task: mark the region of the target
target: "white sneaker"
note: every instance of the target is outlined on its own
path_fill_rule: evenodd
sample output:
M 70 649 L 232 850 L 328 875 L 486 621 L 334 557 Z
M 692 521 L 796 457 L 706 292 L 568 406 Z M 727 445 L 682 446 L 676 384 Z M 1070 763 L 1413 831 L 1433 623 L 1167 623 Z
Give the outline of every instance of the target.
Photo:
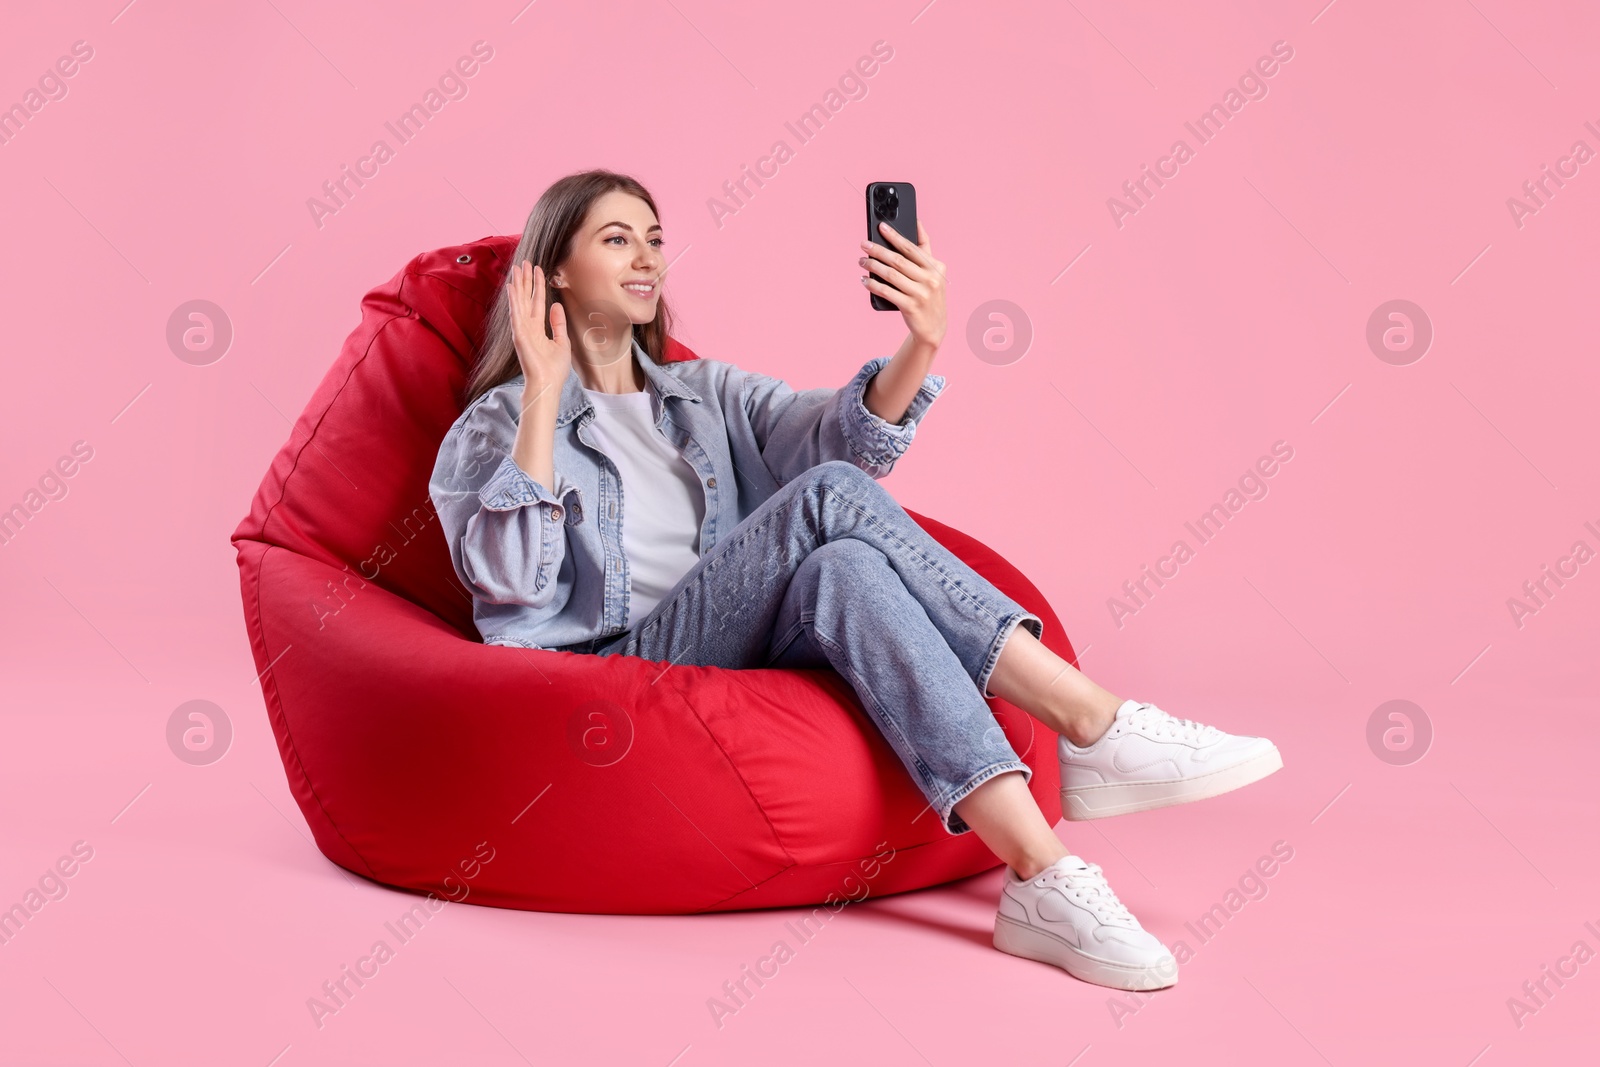
M 1118 707 L 1114 722 L 1098 741 L 1081 749 L 1062 736 L 1058 740 L 1062 814 L 1067 820 L 1082 821 L 1175 805 L 1212 797 L 1257 781 L 1282 767 L 1281 754 L 1267 738 L 1230 735 L 1208 725 L 1173 717 L 1152 704 L 1129 700 Z
M 1024 881 L 1007 865 L 994 931 L 994 947 L 1007 953 L 1056 965 L 1079 979 L 1099 985 L 1128 990 L 1160 989 L 1177 983 L 1177 962 L 1158 938 L 1144 930 L 1109 887 L 1099 867 L 1070 854 Z

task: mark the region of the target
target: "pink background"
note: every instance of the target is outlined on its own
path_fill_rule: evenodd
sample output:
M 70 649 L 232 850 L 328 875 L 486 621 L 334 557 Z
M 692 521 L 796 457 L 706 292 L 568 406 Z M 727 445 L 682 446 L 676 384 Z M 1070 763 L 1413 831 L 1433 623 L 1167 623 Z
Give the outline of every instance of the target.
M 1600 952 L 1594 780 L 1600 563 L 1590 562 L 1519 629 L 1506 602 L 1580 540 L 1600 550 L 1592 313 L 1600 163 L 1590 162 L 1519 228 L 1505 202 L 1600 124 L 1594 10 L 1575 2 L 1130 4 L 819 3 L 778 8 L 704 0 L 618 4 L 209 4 L 116 1 L 18 8 L 0 38 L 0 104 L 17 100 L 79 39 L 95 54 L 0 152 L 7 252 L 0 264 L 8 352 L 0 401 L 0 507 L 11 507 L 80 439 L 94 455 L 0 552 L 4 670 L 0 906 L 17 900 L 80 839 L 95 855 L 0 953 L 0 1062 L 21 1064 L 872 1063 L 1536 1063 L 1593 1058 L 1600 962 L 1590 962 L 1519 1028 L 1506 1002 L 1580 940 Z M 661 202 L 682 339 L 697 351 L 811 386 L 833 386 L 904 336 L 900 316 L 870 312 L 855 263 L 866 181 L 911 180 L 950 283 L 950 331 L 935 367 L 951 381 L 889 485 L 903 503 L 993 544 L 1041 586 L 1082 651 L 1083 669 L 1115 692 L 1279 743 L 1285 770 L 1253 788 L 1183 808 L 1056 829 L 1170 946 L 1279 840 L 1295 854 L 1184 968 L 1180 985 L 1118 1016 L 1109 992 L 989 947 L 999 873 L 849 907 L 719 1030 L 705 1002 L 771 947 L 800 910 L 673 918 L 568 916 L 450 905 L 319 1030 L 305 1004 L 414 900 L 346 875 L 316 853 L 284 781 L 243 630 L 231 533 L 297 413 L 356 323 L 358 298 L 423 249 L 517 230 L 549 181 L 592 165 L 636 174 Z M 319 230 L 305 204 L 479 39 L 495 50 L 466 88 Z M 1105 603 L 1158 558 L 1279 439 L 1295 452 L 1221 534 L 1120 628 Z M 1119 229 L 1106 202 L 1155 160 L 1277 40 L 1294 50 L 1254 99 Z M 164 340 L 168 315 L 193 298 L 219 303 L 236 331 L 226 356 L 205 367 L 179 361 Z M 166 747 L 167 717 L 191 698 L 221 704 L 236 732 L 221 762 L 191 767 Z M 1421 360 L 1392 366 L 1366 345 L 1368 316 L 1394 298 L 1421 305 L 1436 334 Z M 1368 748 L 1367 719 L 1393 698 L 1419 704 L 1435 731 L 1424 759 L 1392 766 Z M 1021 306 L 1035 333 L 1027 354 L 987 363 L 966 345 L 968 317 L 996 298 Z M 784 129 L 880 39 L 894 55 L 807 145 Z M 705 204 L 781 136 L 795 156 L 720 229 Z

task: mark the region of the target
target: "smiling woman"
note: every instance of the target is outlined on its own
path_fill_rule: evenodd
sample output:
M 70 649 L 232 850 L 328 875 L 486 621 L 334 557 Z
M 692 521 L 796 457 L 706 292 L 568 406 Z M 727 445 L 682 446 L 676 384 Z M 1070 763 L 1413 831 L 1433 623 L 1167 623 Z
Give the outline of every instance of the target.
M 461 413 L 443 438 L 428 488 L 483 643 L 649 664 L 690 674 L 660 691 L 694 685 L 701 668 L 756 672 L 827 668 L 854 689 L 867 721 L 891 747 L 948 836 L 974 833 L 1009 866 L 993 936 L 996 949 L 1059 966 L 1088 981 L 1128 989 L 1160 988 L 1177 980 L 1173 955 L 1118 902 L 1098 867 L 1069 854 L 1027 788 L 1033 776 L 985 701 L 999 697 L 1040 718 L 1061 735 L 1062 813 L 1083 820 L 1198 800 L 1253 782 L 1282 765 L 1271 741 L 1234 736 L 1105 691 L 1043 643 L 1045 621 L 954 553 L 882 487 L 946 383 L 930 369 L 946 331 L 945 267 L 920 221 L 914 240 L 887 224 L 856 253 L 865 287 L 900 311 L 909 332 L 894 355 L 869 358 L 840 387 L 796 390 L 780 379 L 709 358 L 668 359 L 662 228 L 655 202 L 635 179 L 607 171 L 588 171 L 558 180 L 535 204 L 510 264 Z M 751 734 L 780 728 L 779 704 L 754 704 L 735 713 Z
M 627 176 L 596 170 L 567 176 L 549 187 L 529 217 L 512 262 L 520 268 L 536 270 L 548 280 L 549 321 L 578 331 L 579 342 L 589 349 L 607 348 L 607 339 L 631 334 L 656 364 L 665 362 L 666 344 L 674 319 L 660 288 L 666 268 L 660 254 L 664 242 L 656 202 L 641 184 Z M 503 287 L 491 310 L 479 359 L 468 382 L 464 403 L 469 406 L 482 395 L 522 373 L 516 343 L 515 294 L 511 285 Z M 571 364 L 570 357 L 545 369 L 557 391 Z M 537 326 L 545 338 L 554 336 L 542 322 Z

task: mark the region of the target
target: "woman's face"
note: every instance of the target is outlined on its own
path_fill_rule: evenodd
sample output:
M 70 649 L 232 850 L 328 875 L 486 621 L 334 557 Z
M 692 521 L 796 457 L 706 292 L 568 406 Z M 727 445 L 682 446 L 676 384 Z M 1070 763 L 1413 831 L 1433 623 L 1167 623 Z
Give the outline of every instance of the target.
M 569 319 L 569 335 L 582 340 L 584 349 L 592 353 L 606 348 L 613 329 L 631 337 L 631 324 L 646 324 L 655 320 L 664 266 L 662 228 L 647 203 L 622 191 L 611 191 L 596 200 L 574 238 L 570 252 L 551 280 L 560 284 Z

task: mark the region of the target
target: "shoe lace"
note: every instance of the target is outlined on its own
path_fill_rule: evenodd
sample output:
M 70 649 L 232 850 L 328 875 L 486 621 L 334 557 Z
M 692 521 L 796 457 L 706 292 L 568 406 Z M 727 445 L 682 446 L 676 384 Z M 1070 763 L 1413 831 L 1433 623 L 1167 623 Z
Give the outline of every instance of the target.
M 1086 868 L 1075 870 L 1050 869 L 1042 875 L 1048 884 L 1062 884 L 1078 893 L 1080 901 L 1091 910 L 1101 923 L 1138 927 L 1137 921 L 1116 895 L 1103 876 L 1102 869 L 1098 864 L 1089 864 Z
M 1157 736 L 1165 736 L 1187 741 L 1206 742 L 1222 735 L 1216 727 L 1185 718 L 1174 717 L 1152 704 L 1143 704 L 1128 715 L 1130 726 Z

